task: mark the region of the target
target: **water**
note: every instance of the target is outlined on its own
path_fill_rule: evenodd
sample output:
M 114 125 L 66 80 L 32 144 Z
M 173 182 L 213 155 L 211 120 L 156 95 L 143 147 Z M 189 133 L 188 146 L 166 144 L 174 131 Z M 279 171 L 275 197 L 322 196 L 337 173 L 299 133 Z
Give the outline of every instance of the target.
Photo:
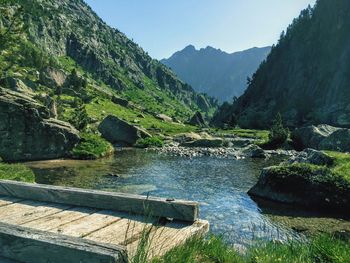
M 283 239 L 295 235 L 291 228 L 280 224 L 278 220 L 274 220 L 271 216 L 265 215 L 258 206 L 246 193 L 256 182 L 262 168 L 271 165 L 279 163 L 281 159 L 258 160 L 249 158 L 239 160 L 208 157 L 200 157 L 192 159 L 159 155 L 157 153 L 140 150 L 125 150 L 107 159 L 92 161 L 82 161 L 64 160 L 27 163 L 35 171 L 37 183 L 60 185 L 138 194 L 148 194 L 161 197 L 200 201 L 200 217 L 209 221 L 211 225 L 211 231 L 224 236 L 231 241 L 237 243 L 244 243 L 257 237 L 266 238 Z

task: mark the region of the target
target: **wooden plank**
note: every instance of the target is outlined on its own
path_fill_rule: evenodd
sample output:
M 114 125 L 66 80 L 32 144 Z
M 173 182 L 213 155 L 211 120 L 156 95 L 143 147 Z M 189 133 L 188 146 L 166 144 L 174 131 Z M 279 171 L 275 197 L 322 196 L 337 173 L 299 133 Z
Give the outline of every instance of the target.
M 180 245 L 185 243 L 191 237 L 204 235 L 209 229 L 209 225 L 208 221 L 198 220 L 192 224 L 185 224 L 177 222 L 168 223 L 166 226 L 156 227 L 150 232 L 149 237 L 146 244 L 148 253 L 147 258 L 150 259 L 161 256 L 173 248 Z M 140 245 L 140 239 L 139 239 L 127 245 L 127 250 L 129 259 L 132 259 L 137 253 L 138 248 Z
M 66 205 L 56 204 L 50 204 L 41 202 L 31 201 L 20 201 L 22 202 L 12 204 L 5 206 L 0 207 L 0 222 L 5 223 L 20 225 L 34 220 L 39 218 L 58 213 L 65 209 L 70 207 Z
M 141 232 L 151 225 L 151 222 L 147 223 L 137 219 L 138 218 L 125 218 L 120 220 L 91 234 L 86 236 L 85 238 L 93 241 L 107 243 L 111 244 L 122 245 L 126 244 L 128 240 L 132 240 L 136 239 L 140 236 Z
M 122 219 L 122 218 L 115 215 L 113 211 L 101 211 L 71 222 L 49 230 L 50 232 L 54 232 L 66 235 L 77 237 L 84 237 L 109 225 Z
M 17 261 L 29 263 L 63 263 L 61 262 L 70 263 L 80 262 L 83 263 L 126 263 L 127 259 L 125 247 L 98 243 L 92 241 L 44 232 L 27 228 L 0 223 L 0 256 Z
M 73 188 L 24 183 L 12 181 L 0 180 L 0 195 L 3 195 L 46 202 L 50 202 L 95 208 L 107 210 L 112 210 L 138 214 L 149 215 L 157 217 L 166 217 L 184 221 L 194 222 L 198 217 L 198 203 L 179 200 L 169 200 L 160 198 L 118 193 L 79 189 Z
M 3 206 L 5 206 L 19 201 L 23 199 L 21 199 L 7 196 L 0 196 L 0 207 Z
M 98 211 L 96 209 L 77 207 L 75 207 L 70 209 L 51 215 L 23 224 L 22 226 L 36 229 L 38 230 L 47 231 L 51 229 L 54 229 L 71 222 L 82 218 L 90 215 Z

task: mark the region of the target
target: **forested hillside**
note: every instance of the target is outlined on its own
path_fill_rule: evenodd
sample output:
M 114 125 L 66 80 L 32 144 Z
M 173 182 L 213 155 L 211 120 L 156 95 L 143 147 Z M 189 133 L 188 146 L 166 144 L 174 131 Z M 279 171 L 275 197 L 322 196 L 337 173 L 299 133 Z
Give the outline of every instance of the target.
M 317 124 L 324 123 L 336 126 L 350 127 L 350 46 L 350 0 L 318 0 L 314 8 L 310 7 L 301 12 L 300 16 L 283 32 L 277 45 L 273 47 L 271 52 L 267 59 L 260 67 L 254 75 L 246 92 L 232 105 L 225 104 L 217 113 L 213 120 L 216 125 L 228 124 L 233 125 L 238 124 L 243 127 L 249 127 L 260 128 L 269 126 L 274 117 L 279 111 L 288 126 L 294 127 L 306 124 Z

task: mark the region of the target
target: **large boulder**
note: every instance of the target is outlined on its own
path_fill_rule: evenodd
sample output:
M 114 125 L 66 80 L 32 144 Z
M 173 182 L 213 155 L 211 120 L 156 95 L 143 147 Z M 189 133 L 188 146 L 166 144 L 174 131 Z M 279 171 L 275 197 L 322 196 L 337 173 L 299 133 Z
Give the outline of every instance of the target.
M 137 140 L 147 138 L 152 136 L 148 132 L 141 128 L 130 124 L 122 120 L 115 116 L 109 115 L 101 123 L 98 128 L 104 138 L 113 144 L 120 144 L 130 146 L 136 144 Z
M 327 137 L 321 141 L 318 148 L 321 150 L 339 151 L 342 152 L 350 152 L 350 130 L 348 129 L 338 129 Z
M 33 90 L 26 85 L 23 81 L 17 78 L 11 77 L 4 78 L 6 79 L 1 80 L 1 84 L 8 88 L 9 89 L 16 92 L 22 93 L 28 96 L 34 96 L 34 94 Z
M 307 208 L 315 210 L 326 211 L 337 211 L 347 215 L 350 215 L 350 185 L 347 180 L 336 174 L 326 167 L 317 167 L 306 164 L 294 164 L 290 165 L 282 165 L 265 168 L 262 172 L 257 183 L 248 193 L 259 202 L 256 197 Z
M 329 166 L 333 164 L 334 163 L 334 159 L 330 156 L 324 152 L 313 149 L 305 149 L 305 150 L 290 158 L 286 161 L 287 164 L 302 163 L 306 163 L 321 166 Z
M 188 124 L 196 126 L 205 127 L 206 125 L 205 121 L 202 114 L 200 112 L 196 112 L 193 116 L 188 122 Z
M 292 136 L 294 143 L 298 149 L 303 149 L 307 148 L 320 149 L 319 147 L 321 142 L 328 137 L 334 132 L 339 130 L 339 128 L 323 124 L 323 125 L 303 127 L 295 130 L 292 134 Z
M 173 118 L 170 117 L 164 114 L 157 114 L 155 117 L 160 120 L 164 121 L 165 122 L 173 122 Z
M 173 138 L 174 141 L 180 143 L 180 144 L 197 140 L 202 139 L 202 136 L 196 133 L 192 132 L 188 133 L 184 133 L 178 134 Z
M 62 87 L 65 83 L 67 79 L 67 75 L 64 71 L 50 67 L 49 67 L 45 69 L 40 73 L 40 80 L 44 85 L 52 87 Z
M 68 156 L 73 147 L 79 142 L 80 138 L 77 130 L 68 123 L 52 119 L 47 108 L 39 104 L 31 98 L 20 93 L 15 92 L 0 88 L 0 156 L 6 161 L 26 161 L 61 158 Z

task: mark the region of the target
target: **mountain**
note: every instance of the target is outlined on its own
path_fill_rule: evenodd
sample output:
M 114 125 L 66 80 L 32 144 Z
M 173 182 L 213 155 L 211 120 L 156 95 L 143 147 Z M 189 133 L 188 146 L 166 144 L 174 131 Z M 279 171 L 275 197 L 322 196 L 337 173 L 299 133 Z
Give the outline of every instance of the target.
M 11 45 L 3 46 L 0 59 L 1 79 L 2 86 L 10 87 L 8 79 L 13 78 L 27 85 L 38 98 L 41 93 L 47 94 L 57 101 L 61 100 L 63 107 L 59 108 L 58 117 L 67 120 L 67 116 L 75 107 L 71 105 L 74 100 L 80 99 L 87 108 L 92 108 L 97 99 L 109 103 L 111 96 L 118 96 L 129 101 L 134 104 L 135 109 L 142 110 L 154 115 L 162 113 L 183 120 L 190 118 L 195 111 L 209 112 L 214 105 L 214 100 L 206 96 L 197 94 L 189 85 L 181 81 L 166 67 L 158 61 L 153 59 L 140 47 L 116 29 L 110 27 L 98 17 L 88 5 L 82 0 L 7 0 L 0 2 L 4 10 L 7 10 L 6 15 L 1 15 L 0 30 L 5 31 L 13 26 L 10 22 L 14 19 L 20 26 L 22 31 Z M 63 84 L 67 79 L 72 80 L 69 87 Z M 82 77 L 83 84 L 73 80 Z M 61 79 L 55 83 L 49 79 Z
M 256 70 L 260 64 L 268 55 L 271 47 L 258 48 L 254 48 L 243 51 L 230 54 L 211 47 L 203 48 L 197 51 L 194 46 L 190 45 L 180 51 L 177 52 L 168 59 L 161 60 L 161 62 L 169 67 L 184 81 L 190 84 L 198 92 L 205 93 L 216 98 L 220 101 L 231 101 L 234 96 L 238 97 L 243 94 L 247 86 L 247 77 L 250 77 Z
M 344 127 L 350 127 L 350 23 L 349 15 L 350 11 L 350 0 L 318 0 L 314 8 L 309 7 L 301 12 L 300 16 L 288 27 L 287 31 L 282 33 L 278 44 L 273 47 L 267 59 L 255 73 L 247 90 L 233 105 L 224 105 L 217 113 L 212 122 L 218 125 L 237 122 L 242 127 L 258 128 L 268 127 L 276 114 L 280 111 L 286 124 L 291 127 L 295 127 L 310 124 L 327 124 Z

